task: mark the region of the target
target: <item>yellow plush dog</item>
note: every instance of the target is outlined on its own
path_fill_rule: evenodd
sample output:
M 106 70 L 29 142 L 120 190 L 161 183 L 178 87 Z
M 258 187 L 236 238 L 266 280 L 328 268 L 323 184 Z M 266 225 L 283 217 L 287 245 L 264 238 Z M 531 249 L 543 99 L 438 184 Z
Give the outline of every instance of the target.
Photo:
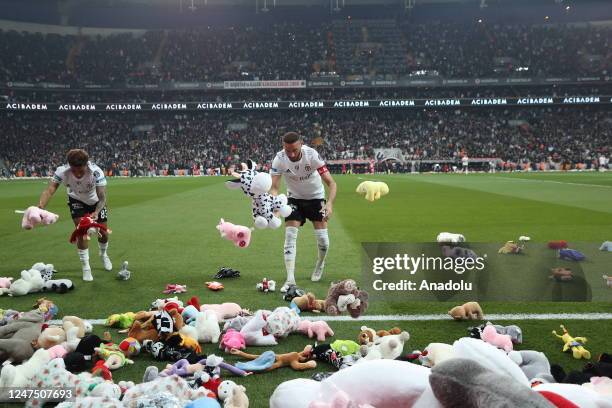
M 383 182 L 365 181 L 360 183 L 356 190 L 357 194 L 364 195 L 366 200 L 372 202 L 389 193 L 389 188 L 387 184 Z

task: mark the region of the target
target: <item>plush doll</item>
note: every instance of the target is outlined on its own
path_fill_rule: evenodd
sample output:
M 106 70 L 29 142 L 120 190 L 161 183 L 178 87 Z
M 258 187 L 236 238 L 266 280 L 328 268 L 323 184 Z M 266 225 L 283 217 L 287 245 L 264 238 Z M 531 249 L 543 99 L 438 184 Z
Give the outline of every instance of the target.
M 41 348 L 48 349 L 56 345 L 58 345 L 66 341 L 66 334 L 63 328 L 59 327 L 46 327 L 40 334 L 36 342 L 36 347 Z
M 129 329 L 127 333 L 127 337 L 132 337 L 139 341 L 142 344 L 144 340 L 150 340 L 157 341 L 160 336 L 158 331 L 153 324 L 152 316 L 149 320 L 141 321 L 143 320 L 135 320 Z
M 5 325 L 0 327 L 0 361 L 8 361 L 12 363 L 20 363 L 30 358 L 34 352 L 33 346 L 41 333 L 44 320 L 44 314 L 40 310 L 26 312 L 17 320 L 12 321 Z
M 502 326 L 500 325 L 493 325 L 498 334 L 510 335 L 513 344 L 521 344 L 523 340 L 523 337 L 521 328 L 515 325 Z M 491 321 L 486 323 L 479 326 L 473 327 L 469 327 L 468 330 L 470 337 L 474 338 L 481 339 L 482 330 L 488 325 L 492 325 Z
M 325 312 L 325 300 L 317 300 L 314 294 L 310 292 L 303 295 L 294 297 L 291 301 L 291 304 L 294 304 L 299 311 L 308 311 L 316 313 Z
M 219 344 L 219 348 L 227 352 L 232 349 L 246 349 L 246 344 L 245 339 L 241 333 L 233 329 L 228 329 L 222 338 Z
M 252 316 L 237 316 L 233 318 L 225 321 L 223 329 L 223 331 L 226 331 L 231 328 L 237 331 L 240 331 L 245 326 L 248 321 L 252 319 Z
M 186 285 L 174 284 L 167 284 L 165 290 L 162 292 L 165 294 L 175 294 L 184 293 L 188 290 Z
M 403 350 L 405 342 L 409 340 L 410 336 L 408 332 L 404 331 L 397 335 L 391 335 L 382 337 L 370 346 L 364 345 L 360 346 L 360 352 L 365 357 L 357 362 L 359 363 L 369 360 L 378 359 L 395 359 L 399 357 Z
M 197 334 L 196 338 L 199 342 L 204 343 L 218 343 L 221 333 L 218 320 L 217 315 L 213 310 L 207 310 L 203 312 L 199 312 L 196 318 L 195 323 Z
M 179 346 L 176 342 L 172 343 L 165 343 L 160 341 L 154 342 L 150 340 L 145 340 L 142 344 L 142 350 L 143 350 L 151 354 L 153 358 L 159 361 L 177 361 L 181 359 L 186 359 L 191 363 L 195 363 L 205 357 L 196 353 L 192 349 Z
M 612 252 L 612 241 L 604 241 L 600 247 L 599 250 L 603 251 L 607 251 Z
M 234 303 L 212 304 L 205 304 L 200 306 L 197 298 L 193 297 L 189 302 L 195 306 L 201 311 L 210 310 L 214 311 L 217 315 L 218 321 L 229 319 L 241 315 L 250 315 L 250 312 L 246 309 L 242 309 L 239 304 Z
M 117 327 L 121 329 L 127 329 L 131 327 L 134 322 L 135 313 L 131 312 L 120 314 L 113 314 L 109 316 L 106 320 L 105 325 L 111 327 Z
M 436 239 L 438 243 L 452 243 L 454 244 L 458 243 L 462 243 L 466 241 L 464 235 L 455 233 L 446 232 L 442 232 L 438 234 L 437 239 Z
M 558 240 L 560 241 L 549 241 L 547 245 L 549 249 L 552 249 L 557 250 L 567 248 L 568 246 L 567 242 L 563 240 Z
M 343 391 L 339 390 L 332 398 L 332 402 L 313 401 L 309 403 L 309 408 L 369 408 L 377 408 L 367 403 L 364 404 L 353 401 L 349 394 Z
M 573 280 L 573 274 L 571 270 L 571 269 L 566 268 L 562 267 L 558 267 L 556 268 L 552 268 L 551 271 L 552 274 L 549 277 L 549 279 L 554 280 L 560 282 L 565 282 Z
M 330 344 L 331 349 L 345 356 L 355 354 L 360 352 L 360 345 L 353 341 L 349 340 L 337 340 Z
M 66 335 L 66 341 L 61 344 L 61 347 L 65 349 L 67 353 L 68 352 L 75 351 L 79 344 L 80 344 L 81 338 L 78 337 L 79 331 L 79 327 L 74 326 L 70 321 L 65 321 L 63 325 L 64 330 Z
M 457 247 L 453 247 L 446 245 L 441 246 L 442 256 L 455 259 L 472 259 L 477 260 L 478 256 L 474 251 L 468 248 Z M 455 272 L 458 273 L 460 272 Z
M 497 347 L 502 349 L 507 352 L 511 351 L 513 348 L 511 337 L 507 335 L 499 334 L 492 325 L 486 325 L 484 329 L 482 330 L 481 339 L 486 342 Z
M 248 373 L 224 362 L 222 358 L 212 355 L 205 358 L 191 365 L 188 360 L 182 359 L 171 365 L 169 363 L 164 370 L 159 373 L 160 376 L 165 376 L 178 375 L 184 377 L 192 376 L 197 372 L 208 371 L 208 368 L 211 368 L 209 375 L 219 377 L 222 368 L 227 370 L 236 375 L 241 376 L 246 376 Z M 214 365 L 212 362 L 214 359 Z
M 266 352 L 261 355 L 248 354 L 236 349 L 231 349 L 230 353 L 239 357 L 245 358 L 252 361 L 249 363 L 237 363 L 236 367 L 246 371 L 271 371 L 279 368 L 288 366 L 295 370 L 300 371 L 316 368 L 316 362 L 310 359 L 310 350 L 308 345 L 302 352 L 292 352 L 284 354 L 276 354 L 271 351 Z
M 332 283 L 325 301 L 325 309 L 328 314 L 333 315 L 338 315 L 344 311 L 348 311 L 351 317 L 356 318 L 366 312 L 368 305 L 368 292 L 359 289 L 355 281 L 351 279 L 346 279 L 337 283 Z
M 310 338 L 316 337 L 318 342 L 322 342 L 326 340 L 326 336 L 335 336 L 333 331 L 326 322 L 322 321 L 317 321 L 301 320 L 298 325 L 298 332 L 305 334 Z
M 422 365 L 426 367 L 432 367 L 444 361 L 454 357 L 455 355 L 453 347 L 452 345 L 441 343 L 431 343 L 421 352 L 417 352 L 418 358 Z
M 52 279 L 53 279 L 53 275 L 57 272 L 55 269 L 53 264 L 46 264 L 41 262 L 37 262 L 29 269 L 34 269 L 39 271 L 44 281 L 46 282 Z
M 499 254 L 518 254 L 524 251 L 524 245 L 522 244 L 518 244 L 513 241 L 507 241 L 498 251 Z
M 141 349 L 141 344 L 135 338 L 128 337 L 119 342 L 118 348 L 122 351 L 125 356 L 129 358 L 138 355 Z
M 183 302 L 181 301 L 176 297 L 157 299 L 151 304 L 150 311 L 157 311 L 164 310 L 168 311 L 172 309 L 176 309 L 181 314 L 183 310 Z
M 397 327 L 392 328 L 388 331 L 384 330 L 375 331 L 374 329 L 369 328 L 366 326 L 362 326 L 360 329 L 361 331 L 358 337 L 358 343 L 361 345 L 368 345 L 375 342 L 378 338 L 383 337 L 389 335 L 396 335 L 401 333 L 401 329 Z
M 158 395 L 164 392 L 169 393 L 181 402 L 177 406 L 184 406 L 189 402 L 208 395 L 208 391 L 202 387 L 192 389 L 184 378 L 177 376 L 170 376 L 168 377 L 158 377 L 151 381 L 138 384 L 128 389 L 125 393 L 122 402 L 125 407 L 133 407 L 138 406 L 137 402 L 140 398 Z M 165 404 L 159 405 L 145 405 L 147 406 L 164 407 L 169 406 Z
M 563 260 L 576 261 L 576 262 L 585 260 L 587 258 L 584 254 L 577 250 L 571 249 L 565 248 L 567 249 L 560 249 L 559 252 L 559 259 Z
M 222 283 L 214 281 L 210 282 L 206 282 L 207 288 L 213 291 L 218 291 L 224 289 L 224 285 Z
M 597 362 L 589 362 L 584 365 L 581 371 L 576 370 L 566 373 L 562 367 L 556 364 L 553 364 L 550 369 L 555 381 L 562 383 L 581 384 L 589 382 L 594 377 L 607 377 L 612 378 L 612 356 L 604 352 L 599 358 Z
M 37 225 L 49 225 L 57 222 L 59 215 L 37 207 L 31 206 L 24 211 L 17 210 L 14 212 L 23 214 L 22 221 L 22 228 L 28 230 L 33 229 Z
M 128 261 L 124 261 L 120 269 L 117 274 L 117 278 L 121 280 L 126 280 L 130 279 L 131 273 L 127 268 L 128 268 Z
M 256 289 L 262 292 L 266 293 L 270 292 L 274 292 L 276 287 L 276 282 L 273 280 L 268 280 L 267 278 L 263 278 L 261 282 L 256 284 Z
M 80 219 L 79 223 L 71 235 L 69 241 L 71 243 L 76 243 L 78 236 L 90 241 L 90 234 L 95 233 L 99 234 L 98 229 L 102 230 L 109 234 L 113 232 L 105 225 L 95 222 L 89 215 L 85 215 Z
M 0 277 L 0 289 L 9 289 L 12 282 L 14 278 L 10 277 Z
M 383 182 L 367 181 L 363 181 L 357 186 L 356 192 L 361 195 L 367 200 L 372 202 L 379 199 L 383 196 L 389 194 L 389 188 L 387 184 Z
M 60 294 L 64 294 L 69 291 L 75 289 L 72 281 L 68 279 L 56 279 L 54 280 L 49 280 L 44 283 L 43 287 L 43 291 L 51 291 Z
M 44 349 L 38 349 L 32 356 L 32 357 L 20 365 L 15 366 L 9 363 L 3 366 L 0 373 L 0 387 L 24 387 L 28 385 L 35 374 L 45 366 L 51 359 L 50 353 Z
M 533 383 L 534 381 L 543 382 L 555 382 L 551 372 L 551 366 L 545 354 L 541 352 L 530 350 L 523 350 L 519 351 L 510 351 L 507 356 L 518 365 L 529 380 Z
M 249 246 L 251 238 L 251 233 L 252 229 L 244 226 L 234 224 L 230 222 L 226 222 L 222 217 L 219 223 L 216 227 L 220 233 L 221 237 L 233 242 L 235 246 L 241 248 L 245 248 Z
M 35 304 L 32 307 L 33 309 L 41 311 L 43 313 L 45 321 L 48 321 L 54 318 L 57 314 L 59 309 L 54 303 L 54 302 L 44 297 L 36 300 Z
M 604 281 L 608 287 L 608 288 L 612 288 L 612 276 L 604 275 L 602 275 Z
M 482 320 L 484 316 L 482 310 L 480 306 L 477 302 L 468 302 L 464 304 L 453 308 L 447 313 L 454 319 L 457 320 Z
M 91 323 L 76 316 L 64 316 L 62 320 L 63 327 L 66 332 L 73 326 L 78 328 L 78 332 L 77 337 L 81 338 L 88 334 L 92 332 L 93 328 Z
M 583 337 L 572 337 L 563 325 L 559 325 L 563 331 L 562 335 L 557 334 L 557 333 L 554 329 L 551 334 L 553 334 L 564 342 L 563 353 L 571 349 L 573 357 L 576 359 L 582 359 L 580 358 L 588 359 L 592 358 L 590 352 L 583 347 L 583 344 L 587 342 L 587 338 Z
M 230 394 L 224 399 L 224 403 L 223 408 L 249 408 L 249 401 L 248 397 L 246 393 L 246 389 L 243 385 L 238 385 L 233 387 Z
M 300 297 L 306 294 L 306 292 L 302 289 L 293 284 L 288 286 L 287 291 L 284 295 L 283 298 L 286 302 L 287 301 L 291 302 L 294 298 L 299 297 Z
M 223 267 L 219 269 L 219 270 L 214 276 L 215 279 L 219 279 L 232 278 L 240 277 L 240 271 L 231 268 L 225 267 Z
M 99 360 L 94 367 L 91 374 L 98 375 L 102 375 L 105 379 L 110 380 L 112 377 L 108 371 L 109 370 L 115 370 L 129 364 L 134 364 L 133 360 L 128 359 L 118 345 L 110 343 L 112 344 L 102 344 L 98 347 L 94 349 L 97 354 L 102 360 Z
M 266 324 L 263 330 L 277 338 L 284 338 L 298 330 L 298 326 L 301 319 L 294 309 L 293 310 L 287 307 L 281 306 L 265 316 Z
M 6 293 L 10 296 L 23 296 L 29 293 L 40 292 L 44 286 L 44 281 L 39 271 L 34 269 L 29 270 L 23 270 L 21 273 L 21 278 L 13 282 L 8 289 L 0 289 L 0 296 Z
M 268 173 L 255 171 L 256 165 L 251 159 L 247 163 L 242 163 L 242 170 L 239 172 L 232 172 L 232 176 L 238 178 L 226 182 L 226 186 L 231 189 L 236 189 L 241 188 L 245 194 L 251 197 L 252 201 L 252 211 L 255 227 L 259 229 L 268 228 L 278 228 L 281 224 L 281 220 L 274 214 L 277 210 L 283 218 L 290 215 L 292 211 L 291 207 L 287 203 L 287 197 L 283 194 L 273 196 L 268 193 L 272 185 L 271 177 Z

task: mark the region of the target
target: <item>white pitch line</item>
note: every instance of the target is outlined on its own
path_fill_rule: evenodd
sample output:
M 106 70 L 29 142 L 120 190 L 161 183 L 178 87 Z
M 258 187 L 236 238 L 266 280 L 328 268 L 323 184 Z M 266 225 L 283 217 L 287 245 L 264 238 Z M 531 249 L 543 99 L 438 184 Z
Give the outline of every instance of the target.
M 573 185 L 590 187 L 607 188 L 612 188 L 612 186 L 607 185 L 593 184 L 582 183 L 566 182 L 550 180 L 532 179 L 523 178 L 517 177 L 518 178 L 495 177 L 491 177 L 498 180 L 513 181 L 537 182 L 548 183 L 554 183 L 568 185 Z
M 612 320 L 612 313 L 552 313 L 530 314 L 486 314 L 484 319 L 493 321 L 504 320 Z M 452 320 L 448 314 L 427 314 L 401 315 L 367 315 L 354 319 L 347 315 L 337 316 L 330 316 L 326 315 L 318 316 L 304 316 L 304 319 L 309 320 L 338 321 L 435 321 Z M 86 319 L 93 325 L 104 325 L 105 319 Z M 51 320 L 49 324 L 62 325 L 62 320 Z

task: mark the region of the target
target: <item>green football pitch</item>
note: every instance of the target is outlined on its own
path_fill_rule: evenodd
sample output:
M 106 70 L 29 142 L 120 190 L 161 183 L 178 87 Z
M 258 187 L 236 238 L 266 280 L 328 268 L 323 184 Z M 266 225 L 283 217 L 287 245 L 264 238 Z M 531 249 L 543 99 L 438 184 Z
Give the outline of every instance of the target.
M 264 294 L 256 291 L 255 284 L 265 277 L 276 280 L 279 287 L 284 280 L 283 229 L 255 231 L 249 248 L 239 249 L 220 237 L 215 227 L 221 218 L 238 224 L 251 225 L 250 201 L 242 192 L 226 189 L 223 177 L 191 178 L 108 179 L 109 226 L 113 229 L 108 252 L 116 269 L 112 272 L 103 271 L 95 243 L 90 253 L 94 282 L 83 282 L 76 250 L 68 241 L 72 228 L 63 187 L 57 193 L 47 208 L 61 215 L 56 225 L 29 231 L 20 230 L 20 216 L 13 211 L 35 204 L 47 181 L 28 180 L 0 182 L 0 276 L 18 277 L 20 271 L 39 261 L 55 264 L 57 277 L 72 279 L 76 290 L 63 295 L 48 295 L 59 307 L 60 315 L 74 315 L 90 319 L 102 319 L 113 313 L 146 310 L 152 301 L 163 296 L 162 291 L 167 283 L 187 284 L 188 291 L 178 297 L 185 301 L 196 294 L 203 303 L 235 302 L 251 310 L 287 305 L 279 293 Z M 297 284 L 324 299 L 331 281 L 349 278 L 362 281 L 362 242 L 432 242 L 441 231 L 460 232 L 471 242 L 502 243 L 529 235 L 535 244 L 564 238 L 588 256 L 582 267 L 593 294 L 593 302 L 481 302 L 485 313 L 612 313 L 612 291 L 603 283 L 602 273 L 612 274 L 612 254 L 598 251 L 601 241 L 612 240 L 612 173 L 515 174 L 448 174 L 335 176 L 338 184 L 338 195 L 330 225 L 330 249 L 322 282 L 314 283 L 309 280 L 316 258 L 317 249 L 312 226 L 308 223 L 299 233 L 296 270 Z M 588 337 L 587 348 L 594 354 L 612 351 L 612 320 L 563 319 L 552 316 L 550 320 L 527 320 L 515 321 L 524 331 L 524 343 L 518 348 L 544 351 L 552 363 L 558 363 L 567 369 L 578 369 L 583 363 L 561 352 L 562 343 L 550 333 L 563 322 L 573 335 Z M 355 339 L 362 324 L 377 328 L 400 327 L 412 334 L 403 351 L 421 349 L 431 342 L 451 343 L 466 334 L 470 323 L 447 320 L 394 321 L 383 318 L 379 321 L 353 321 L 329 322 L 338 339 Z M 246 386 L 253 407 L 265 407 L 272 392 L 280 382 L 332 369 L 321 364 L 314 371 L 298 373 L 286 368 L 237 380 Z M 416 315 L 445 314 L 456 302 L 416 302 L 407 296 L 398 302 L 372 300 L 367 315 Z M 390 193 L 377 202 L 369 203 L 354 192 L 362 180 L 382 180 L 389 185 Z M 165 366 L 141 354 L 133 366 L 124 367 L 113 373 L 115 379 L 140 381 L 145 367 L 152 364 Z M 224 281 L 225 289 L 214 293 L 204 287 L 222 265 L 240 270 L 241 278 Z M 0 297 L 0 309 L 28 310 L 40 293 L 16 298 Z M 299 333 L 281 341 L 275 352 L 300 350 L 311 341 Z M 123 260 L 129 261 L 132 278 L 127 281 L 116 280 L 116 273 Z M 204 353 L 222 353 L 213 345 L 204 345 Z M 111 329 L 114 340 L 120 340 L 122 335 Z M 95 325 L 94 332 L 101 334 L 106 328 Z M 258 353 L 265 349 L 252 347 L 247 351 Z

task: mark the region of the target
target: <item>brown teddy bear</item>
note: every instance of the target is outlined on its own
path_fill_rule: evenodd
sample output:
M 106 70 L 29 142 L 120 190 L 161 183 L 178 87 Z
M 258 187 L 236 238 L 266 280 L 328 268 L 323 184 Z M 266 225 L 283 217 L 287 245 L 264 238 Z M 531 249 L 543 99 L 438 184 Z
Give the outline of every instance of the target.
M 302 352 L 291 352 L 284 354 L 275 354 L 275 361 L 272 366 L 263 371 L 271 371 L 279 368 L 288 366 L 295 370 L 299 371 L 316 368 L 316 361 L 311 360 L 311 352 L 312 346 L 307 345 Z M 231 354 L 250 360 L 257 360 L 261 355 L 255 355 L 246 353 L 234 348 L 230 349 Z
M 390 335 L 396 335 L 401 333 L 401 329 L 397 327 L 392 328 L 388 331 L 384 330 L 375 331 L 374 329 L 369 328 L 366 326 L 362 326 L 361 331 L 358 337 L 358 343 L 361 345 L 368 345 L 374 343 L 378 338 Z
M 349 313 L 351 317 L 356 318 L 363 314 L 367 310 L 368 304 L 368 292 L 359 289 L 355 281 L 351 279 L 346 279 L 337 283 L 332 283 L 325 301 L 325 311 L 331 315 L 338 315 L 345 311 Z
M 560 282 L 573 280 L 573 274 L 571 270 L 567 268 L 561 267 L 557 267 L 559 268 L 552 268 L 551 270 L 552 274 L 549 277 L 549 279 L 553 279 Z
M 464 304 L 453 308 L 447 313 L 454 319 L 457 320 L 483 320 L 483 312 L 480 305 L 476 302 L 468 302 Z
M 291 301 L 302 311 L 311 311 L 315 313 L 325 312 L 325 301 L 316 299 L 313 293 L 309 292 L 302 296 L 296 297 Z

